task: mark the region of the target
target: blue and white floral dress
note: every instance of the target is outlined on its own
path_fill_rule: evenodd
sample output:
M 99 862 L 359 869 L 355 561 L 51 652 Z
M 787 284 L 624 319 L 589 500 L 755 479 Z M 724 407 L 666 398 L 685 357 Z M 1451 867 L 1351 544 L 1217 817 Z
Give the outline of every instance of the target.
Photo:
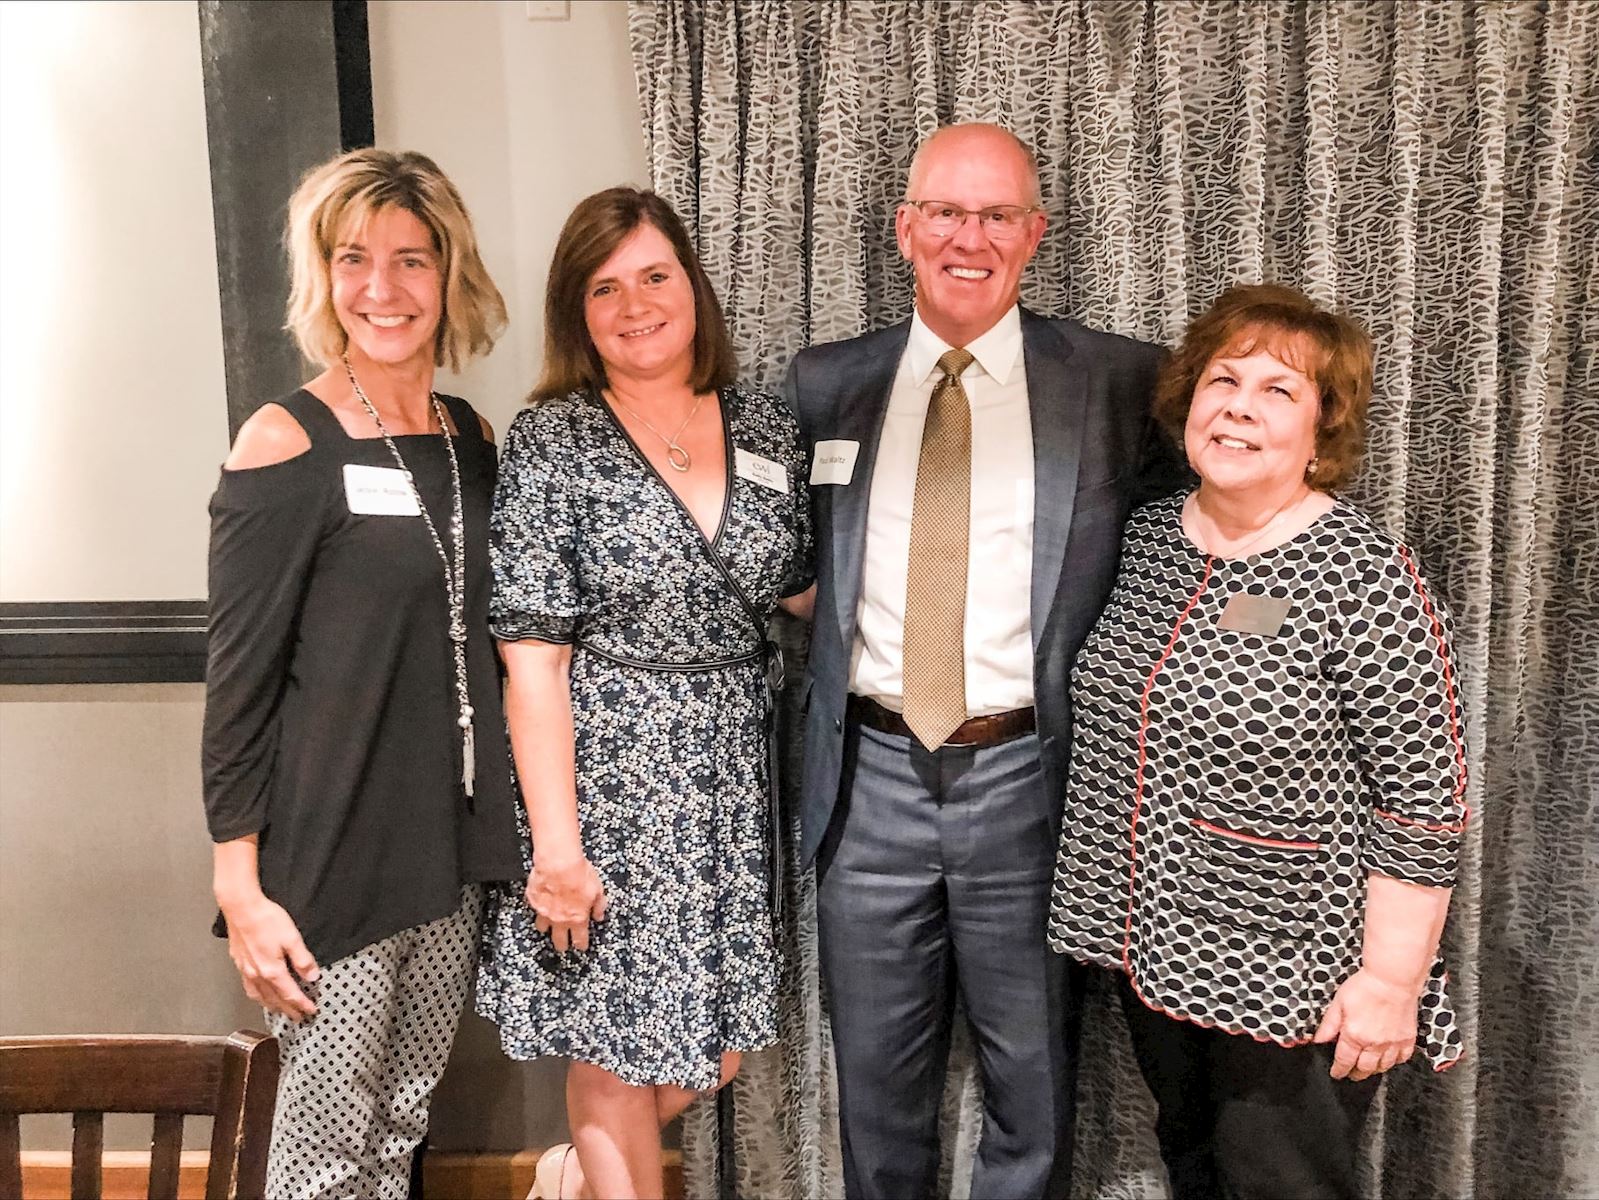
M 570 644 L 578 810 L 583 848 L 606 888 L 608 916 L 590 926 L 591 948 L 557 955 L 548 935 L 537 932 L 519 884 L 491 896 L 477 987 L 476 1011 L 498 1024 L 504 1052 L 517 1060 L 556 1054 L 599 1065 L 630 1084 L 708 1089 L 717 1083 L 722 1052 L 753 1050 L 775 1041 L 779 962 L 769 904 L 770 846 L 764 623 L 779 598 L 803 591 L 813 579 L 813 559 L 805 452 L 796 424 L 780 398 L 729 387 L 720 391 L 728 482 L 720 525 L 710 540 L 598 396 L 586 392 L 540 403 L 519 414 L 507 434 L 491 526 L 494 595 L 490 622 L 497 637 Z M 527 817 L 519 805 L 525 870 L 531 862 Z

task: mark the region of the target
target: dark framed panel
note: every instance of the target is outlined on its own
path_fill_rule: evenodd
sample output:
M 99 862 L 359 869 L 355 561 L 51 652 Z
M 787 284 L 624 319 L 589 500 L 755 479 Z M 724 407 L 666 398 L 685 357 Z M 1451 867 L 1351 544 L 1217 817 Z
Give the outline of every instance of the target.
M 204 679 L 206 650 L 206 602 L 202 600 L 167 601 L 18 603 L 0 603 L 0 684 L 196 682 Z
M 290 282 L 282 241 L 289 197 L 305 172 L 341 151 L 373 143 L 373 106 L 366 0 L 324 0 L 320 3 L 281 3 L 276 0 L 199 0 L 203 77 L 224 348 L 224 363 L 230 440 L 255 408 L 296 388 L 305 378 L 305 363 L 283 326 Z
M 258 406 L 301 384 L 305 365 L 283 326 L 289 281 L 281 240 L 288 199 L 305 170 L 343 150 L 374 144 L 373 104 L 366 0 L 282 3 L 277 0 L 197 0 L 223 335 L 229 438 Z M 206 602 L 198 600 L 120 602 L 32 602 L 0 604 L 0 683 L 110 683 L 199 681 L 204 677 Z

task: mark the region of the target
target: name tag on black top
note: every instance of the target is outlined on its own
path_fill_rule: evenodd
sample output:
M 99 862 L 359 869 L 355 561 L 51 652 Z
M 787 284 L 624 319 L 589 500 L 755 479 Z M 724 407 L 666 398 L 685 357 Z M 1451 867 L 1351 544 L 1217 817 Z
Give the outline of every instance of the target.
M 396 468 L 378 467 L 355 464 L 344 464 L 343 471 L 345 489 L 349 510 L 354 515 L 420 516 L 420 510 L 416 494 L 402 472 Z
M 1230 599 L 1218 621 L 1218 628 L 1244 633 L 1271 636 L 1280 634 L 1284 620 L 1292 603 L 1290 599 L 1250 593 L 1238 593 Z

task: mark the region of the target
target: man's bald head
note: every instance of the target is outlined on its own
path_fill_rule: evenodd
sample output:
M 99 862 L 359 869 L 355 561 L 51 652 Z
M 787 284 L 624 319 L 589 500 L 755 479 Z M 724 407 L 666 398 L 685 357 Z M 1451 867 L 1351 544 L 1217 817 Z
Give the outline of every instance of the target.
M 929 328 L 952 347 L 964 346 L 990 328 L 1018 303 L 1023 271 L 1040 244 L 1048 220 L 1039 203 L 1039 177 L 1030 151 L 1014 134 L 996 125 L 975 123 L 944 127 L 925 140 L 915 155 L 907 182 L 909 194 L 896 213 L 896 239 L 902 255 L 911 263 L 916 281 L 916 309 Z M 966 213 L 955 222 L 949 220 L 949 208 Z
M 1041 194 L 1037 164 L 1029 147 L 1011 131 L 995 124 L 972 122 L 941 127 L 922 141 L 912 160 L 907 179 L 906 197 L 914 200 L 947 198 L 923 196 L 920 192 L 932 161 L 946 155 L 991 154 L 1012 155 L 1024 171 L 1028 184 L 1028 205 L 1040 206 Z

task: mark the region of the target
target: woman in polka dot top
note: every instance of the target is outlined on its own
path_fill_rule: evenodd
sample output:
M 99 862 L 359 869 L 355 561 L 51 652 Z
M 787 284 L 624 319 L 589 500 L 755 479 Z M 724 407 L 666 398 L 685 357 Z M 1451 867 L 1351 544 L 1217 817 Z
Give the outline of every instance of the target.
M 1465 821 L 1465 750 L 1449 615 L 1408 549 L 1333 492 L 1349 476 L 1360 451 L 1372 378 L 1370 341 L 1358 325 L 1283 287 L 1235 287 L 1193 324 L 1162 377 L 1155 409 L 1201 479 L 1196 491 L 1147 505 L 1130 518 L 1115 590 L 1077 660 L 1073 680 L 1074 740 L 1049 934 L 1054 949 L 1118 972 L 1137 1059 L 1160 1107 L 1156 1132 L 1176 1197 L 1354 1196 L 1357 1135 L 1382 1074 L 1418 1049 L 1436 1070 L 1458 1061 L 1462 1049 L 1437 951 Z

